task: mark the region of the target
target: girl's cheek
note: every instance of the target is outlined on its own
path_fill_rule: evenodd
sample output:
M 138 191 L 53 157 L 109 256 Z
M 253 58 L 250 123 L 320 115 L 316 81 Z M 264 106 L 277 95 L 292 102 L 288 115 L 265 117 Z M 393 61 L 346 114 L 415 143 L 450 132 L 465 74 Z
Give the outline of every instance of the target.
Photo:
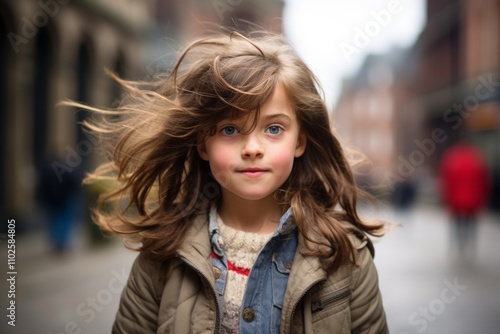
M 220 186 L 224 188 L 227 188 L 231 182 L 231 174 L 224 170 L 215 170 L 217 171 L 212 171 L 212 173 L 215 179 Z
M 230 175 L 232 163 L 232 154 L 228 150 L 223 147 L 217 147 L 214 151 L 209 160 L 210 165 L 212 174 L 220 185 L 224 187 L 230 183 Z
M 220 147 L 216 147 L 215 151 L 213 153 L 212 158 L 213 162 L 217 165 L 218 169 L 225 169 L 229 168 L 231 164 L 233 159 L 233 155 L 231 151 L 227 148 L 223 146 L 218 146 Z
M 284 172 L 287 171 L 291 172 L 293 166 L 294 158 L 293 154 L 291 154 L 285 150 L 280 151 L 282 152 L 276 152 L 274 156 L 274 161 L 275 167 L 277 167 Z

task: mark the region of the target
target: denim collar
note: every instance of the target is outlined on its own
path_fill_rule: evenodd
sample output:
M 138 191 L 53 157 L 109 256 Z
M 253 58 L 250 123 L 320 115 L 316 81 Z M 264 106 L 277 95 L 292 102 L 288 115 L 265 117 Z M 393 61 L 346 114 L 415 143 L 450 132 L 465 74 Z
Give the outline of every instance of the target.
M 209 228 L 210 238 L 213 250 L 218 256 L 223 256 L 222 241 L 219 230 L 217 220 L 217 209 L 215 206 L 211 206 L 209 214 Z M 295 225 L 293 221 L 293 217 L 291 207 L 289 207 L 281 217 L 279 223 L 278 227 L 272 236 L 274 238 L 280 235 L 287 235 L 295 229 Z

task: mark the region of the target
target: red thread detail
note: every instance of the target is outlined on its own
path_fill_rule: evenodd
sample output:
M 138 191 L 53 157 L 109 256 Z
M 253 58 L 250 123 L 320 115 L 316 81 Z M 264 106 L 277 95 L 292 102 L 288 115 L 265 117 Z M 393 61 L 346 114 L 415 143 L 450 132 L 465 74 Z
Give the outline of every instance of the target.
M 241 275 L 248 276 L 249 276 L 250 270 L 250 269 L 242 267 L 237 266 L 232 263 L 232 262 L 228 260 L 228 269 L 231 271 L 233 271 Z
M 250 270 L 250 269 L 242 267 L 236 266 L 235 264 L 228 260 L 228 270 L 235 272 L 241 275 L 248 276 L 249 276 Z M 211 258 L 213 258 L 220 259 L 220 258 L 216 253 L 212 251 L 211 254 Z

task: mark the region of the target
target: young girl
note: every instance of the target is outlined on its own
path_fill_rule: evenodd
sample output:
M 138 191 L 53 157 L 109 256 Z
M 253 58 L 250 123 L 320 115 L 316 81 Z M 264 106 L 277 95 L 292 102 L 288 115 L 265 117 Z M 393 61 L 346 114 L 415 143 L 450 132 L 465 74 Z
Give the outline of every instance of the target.
M 117 110 L 96 112 L 113 115 L 109 120 L 86 125 L 93 130 L 115 138 L 111 159 L 88 178 L 88 182 L 112 178 L 118 186 L 99 201 L 109 207 L 95 213 L 96 221 L 105 229 L 128 239 L 139 253 L 123 293 L 112 333 L 388 333 L 373 260 L 373 247 L 366 234 L 380 234 L 382 227 L 363 223 L 356 212 L 357 190 L 344 150 L 332 132 L 325 104 L 318 92 L 317 82 L 309 69 L 282 37 L 264 34 L 247 37 L 233 33 L 198 40 L 188 46 L 169 74 L 154 82 L 132 83 L 119 80 L 129 92 Z

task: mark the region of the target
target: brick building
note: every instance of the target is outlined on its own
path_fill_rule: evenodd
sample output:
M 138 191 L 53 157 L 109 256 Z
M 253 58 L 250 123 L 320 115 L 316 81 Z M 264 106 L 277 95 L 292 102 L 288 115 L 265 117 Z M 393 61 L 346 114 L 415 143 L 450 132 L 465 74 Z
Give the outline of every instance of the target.
M 481 149 L 493 174 L 495 193 L 492 203 L 500 203 L 499 197 L 500 145 L 498 141 L 500 125 L 500 0 L 427 0 L 427 21 L 415 44 L 399 57 L 395 57 L 394 51 L 384 56 L 369 56 L 356 77 L 346 82 L 335 114 L 340 128 L 345 130 L 347 138 L 373 161 L 376 168 L 372 176 L 376 185 L 382 184 L 392 189 L 399 182 L 414 178 L 418 179 L 421 190 L 429 198 L 435 198 L 436 192 L 435 175 L 443 152 L 459 140 L 467 140 Z M 391 73 L 392 84 L 387 86 L 382 79 L 370 80 L 370 73 L 376 73 L 381 66 Z M 375 111 L 372 103 L 373 99 L 384 99 L 392 102 L 384 105 L 377 102 Z

